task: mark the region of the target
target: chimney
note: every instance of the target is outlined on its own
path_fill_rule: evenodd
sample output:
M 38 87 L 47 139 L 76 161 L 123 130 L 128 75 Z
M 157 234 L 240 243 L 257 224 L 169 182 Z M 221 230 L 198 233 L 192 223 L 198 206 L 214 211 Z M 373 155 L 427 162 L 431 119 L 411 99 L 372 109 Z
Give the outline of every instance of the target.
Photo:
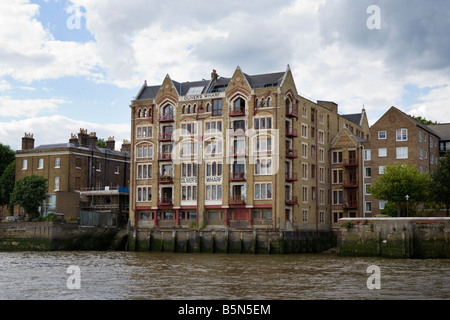
M 113 150 L 115 150 L 115 142 L 114 137 L 109 137 L 107 141 L 106 142 L 106 149 Z
M 78 146 L 81 147 L 87 147 L 88 145 L 88 137 L 87 130 L 85 129 L 80 128 L 80 131 L 78 135 Z
M 22 150 L 29 150 L 34 149 L 34 145 L 35 139 L 33 138 L 33 134 L 27 133 L 25 133 L 23 138 L 22 139 Z
M 88 146 L 95 147 L 97 147 L 98 143 L 98 137 L 96 136 L 96 132 L 93 132 L 89 134 L 88 141 Z
M 216 81 L 218 79 L 218 75 L 215 69 L 214 68 L 211 74 L 211 79 L 212 81 Z
M 129 141 L 124 139 L 122 145 L 121 150 L 122 152 L 126 152 L 131 153 L 131 143 Z
M 69 143 L 74 145 L 77 146 L 78 146 L 78 136 L 75 134 L 71 134 L 71 138 L 69 139 Z

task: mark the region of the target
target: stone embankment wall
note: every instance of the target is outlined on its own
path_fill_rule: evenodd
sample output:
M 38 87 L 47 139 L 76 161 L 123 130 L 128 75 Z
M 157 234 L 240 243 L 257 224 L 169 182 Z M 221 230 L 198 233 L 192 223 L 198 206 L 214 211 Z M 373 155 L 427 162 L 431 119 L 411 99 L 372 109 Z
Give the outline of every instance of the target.
M 69 250 L 106 250 L 110 248 L 118 232 L 116 228 L 109 228 L 105 229 L 90 227 L 80 227 L 75 224 L 51 223 L 53 222 L 31 223 L 20 222 L 18 223 L 0 223 L 0 251 L 46 251 Z
M 230 230 L 226 229 L 202 231 L 178 229 L 177 230 L 151 229 L 134 229 L 129 234 L 127 245 L 127 250 L 132 251 L 146 251 L 169 252 L 192 253 L 200 252 L 207 253 L 236 253 L 269 254 L 310 253 L 322 252 L 336 246 L 336 237 L 330 232 L 317 232 L 303 231 L 287 232 L 275 230 Z
M 450 218 L 370 218 L 366 219 L 350 218 L 340 219 L 341 227 L 338 237 L 338 244 L 337 251 L 339 256 L 377 256 L 391 258 L 450 258 Z

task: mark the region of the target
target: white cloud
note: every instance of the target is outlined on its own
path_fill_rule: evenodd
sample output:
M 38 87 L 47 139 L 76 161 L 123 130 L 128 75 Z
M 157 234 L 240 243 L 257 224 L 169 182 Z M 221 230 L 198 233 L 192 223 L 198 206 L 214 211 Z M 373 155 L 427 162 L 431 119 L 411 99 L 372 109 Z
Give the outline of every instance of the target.
M 62 99 L 55 98 L 49 99 L 14 99 L 10 97 L 6 96 L 0 96 L 0 116 L 5 117 L 17 118 L 24 117 L 33 117 L 37 115 L 43 111 L 53 111 L 57 109 L 60 105 L 67 102 L 66 100 Z
M 7 122 L 0 122 L 0 143 L 11 146 L 15 150 L 21 149 L 21 139 L 24 135 L 24 132 L 34 134 L 35 146 L 47 144 L 64 143 L 69 142 L 71 134 L 77 134 L 80 128 L 86 129 L 90 132 L 96 132 L 98 138 L 108 139 L 112 135 L 116 141 L 116 149 L 120 149 L 121 144 L 124 139 L 130 140 L 130 127 L 128 123 L 124 124 L 101 124 L 71 119 L 67 117 L 59 115 L 31 118 L 22 120 Z

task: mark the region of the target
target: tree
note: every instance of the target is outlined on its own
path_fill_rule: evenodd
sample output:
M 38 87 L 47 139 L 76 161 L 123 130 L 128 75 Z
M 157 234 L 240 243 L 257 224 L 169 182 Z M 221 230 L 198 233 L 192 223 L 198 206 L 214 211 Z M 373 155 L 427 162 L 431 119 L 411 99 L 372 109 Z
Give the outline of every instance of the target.
M 25 177 L 17 182 L 11 195 L 11 205 L 19 205 L 24 208 L 26 214 L 28 214 L 30 219 L 33 219 L 39 217 L 39 208 L 43 202 L 46 198 L 47 188 L 47 180 L 40 176 L 33 175 Z
M 100 138 L 101 139 L 98 139 L 97 143 L 97 147 L 101 148 L 105 148 L 106 147 L 106 143 L 104 139 Z
M 9 164 L 0 176 L 0 206 L 10 205 L 10 200 L 11 194 L 13 191 L 15 183 L 15 173 L 16 161 L 14 160 Z M 10 207 L 10 213 L 11 211 L 11 205 Z
M 0 143 L 0 177 L 3 173 L 3 172 L 10 163 L 15 160 L 15 152 L 8 146 L 6 146 Z
M 418 169 L 409 164 L 397 164 L 386 166 L 385 173 L 371 186 L 370 190 L 374 198 L 395 203 L 397 206 L 397 214 L 400 218 L 401 212 L 402 204 L 406 203 L 406 196 L 409 196 L 409 204 L 412 205 L 421 203 L 426 201 L 429 199 L 430 175 L 425 173 L 420 173 Z
M 430 120 L 427 120 L 427 119 L 420 116 L 411 116 L 412 118 L 421 123 L 425 125 L 436 125 L 439 123 L 436 121 L 434 122 Z
M 432 173 L 431 178 L 431 192 L 433 200 L 439 203 L 443 203 L 446 207 L 446 214 L 449 218 L 450 204 L 450 153 L 447 153 L 445 158 L 440 158 L 438 168 Z

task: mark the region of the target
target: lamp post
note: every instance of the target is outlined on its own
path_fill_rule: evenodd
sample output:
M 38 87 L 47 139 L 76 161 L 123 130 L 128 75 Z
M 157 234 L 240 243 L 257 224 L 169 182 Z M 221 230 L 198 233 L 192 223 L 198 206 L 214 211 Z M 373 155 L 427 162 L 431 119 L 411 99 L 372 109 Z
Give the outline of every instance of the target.
M 406 198 L 407 209 L 406 207 L 407 211 L 407 217 L 409 217 L 409 204 L 408 206 L 410 196 L 408 195 L 407 194 L 405 198 Z

